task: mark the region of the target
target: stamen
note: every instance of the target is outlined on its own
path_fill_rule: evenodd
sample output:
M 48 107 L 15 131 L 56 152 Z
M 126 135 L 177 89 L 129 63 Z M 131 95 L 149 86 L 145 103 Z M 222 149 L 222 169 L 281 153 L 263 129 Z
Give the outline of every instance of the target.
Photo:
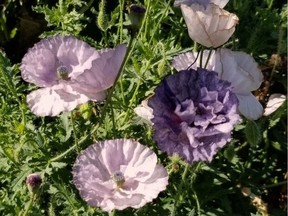
M 65 66 L 59 66 L 57 69 L 57 74 L 58 78 L 63 80 L 67 80 L 69 79 L 68 75 L 69 73 L 67 72 L 69 72 L 67 67 Z
M 117 171 L 113 174 L 112 175 L 112 180 L 116 183 L 117 187 L 117 188 L 121 188 L 123 185 L 125 181 L 125 179 L 123 173 L 121 171 Z

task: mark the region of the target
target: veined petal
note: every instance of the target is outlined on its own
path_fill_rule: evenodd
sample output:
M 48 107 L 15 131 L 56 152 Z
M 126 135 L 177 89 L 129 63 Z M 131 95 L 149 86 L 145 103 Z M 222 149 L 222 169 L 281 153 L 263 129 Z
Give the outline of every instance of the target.
M 74 91 L 69 85 L 63 84 L 59 84 L 52 87 L 48 87 L 36 90 L 27 95 L 27 102 L 29 107 L 33 113 L 39 116 L 55 116 L 62 112 L 67 112 L 72 110 L 76 108 L 80 104 L 87 102 L 89 98 Z
M 185 70 L 189 69 L 187 68 L 189 67 L 196 70 L 201 65 L 200 60 L 200 53 L 196 52 L 186 52 L 174 57 L 173 60 L 172 64 L 174 68 L 178 71 Z M 219 62 L 215 55 L 215 50 L 205 50 L 203 51 L 202 62 L 202 68 L 204 68 L 208 70 L 215 71 L 219 68 L 221 63 Z M 208 62 L 207 61 L 208 58 Z M 207 66 L 206 64 L 207 62 Z
M 240 113 L 248 119 L 252 120 L 256 120 L 262 116 L 263 112 L 263 108 L 259 101 L 256 98 L 252 93 L 249 93 L 244 95 L 240 94 L 236 94 L 237 97 L 239 101 L 239 105 L 238 109 Z
M 191 39 L 207 47 L 213 47 L 215 48 L 220 46 L 227 42 L 235 30 L 235 27 L 239 20 L 236 15 L 228 12 L 223 9 L 219 8 L 219 6 L 212 4 L 208 4 L 206 8 L 204 6 L 197 4 L 193 4 L 190 6 L 184 5 L 186 4 L 181 4 L 181 8 L 184 19 L 187 26 L 189 35 Z
M 118 46 L 114 49 L 103 49 L 98 52 L 99 57 L 92 61 L 92 67 L 86 70 L 80 74 L 71 74 L 71 79 L 76 81 L 83 90 L 84 91 L 96 91 L 94 90 L 101 91 L 106 90 L 112 86 L 116 78 L 126 53 L 127 46 L 123 44 Z
M 147 147 L 142 145 L 136 141 L 124 139 L 102 141 L 90 146 L 81 153 L 77 158 L 73 167 L 73 181 L 81 196 L 88 204 L 94 207 L 99 207 L 105 211 L 111 211 L 114 209 L 122 210 L 129 207 L 135 208 L 139 208 L 151 201 L 158 196 L 159 192 L 165 189 L 168 183 L 168 174 L 165 168 L 161 165 L 157 163 L 157 157 L 155 153 Z
M 222 66 L 223 70 L 218 72 L 221 79 L 227 80 L 232 83 L 235 93 L 244 94 L 255 90 L 259 88 L 263 80 L 263 75 L 253 57 L 243 52 L 233 51 L 223 48 L 217 50 L 217 54 L 219 53 Z
M 36 47 L 32 47 L 34 48 L 28 50 L 28 53 L 26 53 L 22 60 L 20 68 L 22 78 L 27 82 L 33 83 L 40 87 L 48 87 L 57 84 L 58 79 L 57 76 L 55 68 L 56 68 L 57 60 L 53 52 L 50 50 L 46 48 L 38 48 L 38 46 Z

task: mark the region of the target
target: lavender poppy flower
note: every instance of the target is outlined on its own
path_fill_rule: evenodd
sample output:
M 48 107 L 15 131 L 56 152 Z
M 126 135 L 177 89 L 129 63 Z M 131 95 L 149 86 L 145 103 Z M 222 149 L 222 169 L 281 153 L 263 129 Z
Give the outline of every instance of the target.
M 41 88 L 29 94 L 27 97 L 28 106 L 34 114 L 41 116 L 55 116 L 62 112 L 72 111 L 77 106 L 90 100 L 95 101 L 100 101 L 105 99 L 105 90 L 112 86 L 114 82 L 126 52 L 126 45 L 120 45 L 113 49 L 105 49 L 98 51 L 91 47 L 86 43 L 72 36 L 55 36 L 42 40 L 36 44 L 26 54 L 23 58 L 20 69 L 23 79 L 28 82 L 33 83 Z
M 168 183 L 168 175 L 166 169 L 161 165 L 157 163 L 157 156 L 153 151 L 137 142 L 127 139 L 110 140 L 103 141 L 90 146 L 78 156 L 73 167 L 73 180 L 76 187 L 80 191 L 80 196 L 90 205 L 94 207 L 99 207 L 105 211 L 111 211 L 114 209 L 122 210 L 128 207 L 139 208 L 156 198 L 161 191 L 165 189 Z
M 230 49 L 221 48 L 216 51 L 212 51 L 209 59 L 208 60 L 209 51 L 205 50 L 203 54 L 203 58 L 202 67 L 206 66 L 207 70 L 212 70 L 218 73 L 219 78 L 230 82 L 233 88 L 232 90 L 236 95 L 239 101 L 239 106 L 238 108 L 239 112 L 247 118 L 253 120 L 255 120 L 261 117 L 263 112 L 263 107 L 251 92 L 259 88 L 263 80 L 263 75 L 253 57 L 243 52 L 239 52 L 228 50 Z M 198 52 L 188 52 L 174 57 L 173 66 L 176 70 L 180 71 L 186 69 L 190 66 L 190 67 L 195 69 L 201 65 L 199 57 L 195 63 L 191 65 L 195 60 L 198 55 Z
M 231 132 L 235 124 L 239 122 L 240 118 L 237 113 L 238 99 L 231 90 L 231 86 L 228 81 L 220 80 L 215 72 L 199 68 L 196 70 L 193 69 L 180 71 L 179 73 L 169 76 L 163 80 L 155 90 L 155 94 L 148 100 L 148 104 L 153 110 L 154 119 L 152 119 L 154 132 L 154 138 L 157 142 L 160 149 L 166 152 L 170 155 L 177 153 L 188 162 L 191 163 L 198 161 L 211 161 L 216 152 L 226 144 L 231 138 Z

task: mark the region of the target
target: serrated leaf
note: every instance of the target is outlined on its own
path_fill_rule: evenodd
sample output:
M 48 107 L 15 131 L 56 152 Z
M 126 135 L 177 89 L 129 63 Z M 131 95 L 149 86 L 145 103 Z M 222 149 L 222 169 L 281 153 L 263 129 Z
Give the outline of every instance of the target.
M 51 165 L 52 167 L 60 169 L 65 167 L 67 164 L 68 163 L 60 162 L 52 162 Z
M 261 136 L 260 129 L 257 124 L 253 121 L 248 121 L 245 128 L 245 134 L 248 142 L 251 146 L 255 146 L 258 145 L 261 139 Z
M 50 185 L 48 192 L 51 194 L 57 194 L 55 193 L 59 192 L 58 188 L 57 188 L 52 185 Z

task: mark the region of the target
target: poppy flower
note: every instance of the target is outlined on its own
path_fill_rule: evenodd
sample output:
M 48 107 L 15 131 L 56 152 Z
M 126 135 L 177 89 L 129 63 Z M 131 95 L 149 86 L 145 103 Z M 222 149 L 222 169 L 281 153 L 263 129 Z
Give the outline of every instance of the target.
M 231 139 L 231 133 L 235 124 L 239 123 L 240 117 L 237 112 L 238 100 L 236 96 L 231 90 L 231 84 L 227 81 L 219 79 L 217 73 L 201 68 L 197 68 L 197 70 L 191 69 L 181 71 L 165 78 L 156 88 L 153 95 L 148 100 L 148 106 L 153 109 L 152 125 L 154 132 L 154 137 L 160 149 L 170 155 L 177 154 L 190 163 L 201 161 L 211 161 L 218 150 L 225 146 Z
M 20 66 L 22 78 L 28 82 L 33 83 L 41 88 L 32 92 L 27 95 L 27 102 L 29 107 L 33 113 L 39 116 L 55 116 L 62 112 L 66 112 L 71 111 L 81 104 L 85 103 L 90 100 L 95 101 L 101 101 L 105 99 L 106 95 L 105 90 L 112 86 L 118 73 L 126 52 L 126 45 L 120 45 L 113 49 L 103 49 L 98 51 L 84 42 L 72 36 L 53 36 L 42 40 L 29 49 L 23 58 Z
M 213 47 L 215 48 L 220 46 L 227 42 L 234 32 L 235 31 L 235 27 L 239 20 L 236 15 L 225 10 L 221 8 L 217 5 L 210 3 L 205 6 L 200 4 L 192 4 L 189 6 L 185 4 L 180 5 L 183 17 L 187 26 L 189 35 L 191 39 L 204 46 L 209 47 Z
M 129 207 L 135 208 L 139 208 L 156 198 L 161 191 L 165 190 L 168 183 L 168 174 L 166 170 L 161 164 L 157 164 L 157 157 L 155 153 L 147 147 L 135 141 L 127 139 L 116 139 L 103 141 L 93 144 L 83 151 L 77 158 L 73 167 L 73 181 L 81 196 L 88 204 L 94 207 L 100 207 L 102 210 L 110 212 L 114 209 L 122 210 Z
M 256 62 L 253 57 L 243 52 L 233 51 L 228 49 L 222 48 L 221 49 L 213 50 L 209 56 L 209 50 L 205 50 L 203 54 L 202 63 L 200 63 L 200 59 L 197 52 L 188 52 L 174 57 L 173 63 L 173 67 L 178 71 L 186 69 L 189 67 L 196 69 L 201 66 L 213 71 L 217 72 L 220 79 L 226 80 L 230 82 L 232 87 L 232 90 L 236 95 L 239 101 L 239 106 L 238 108 L 239 112 L 247 118 L 253 120 L 255 120 L 261 117 L 263 112 L 263 108 L 261 104 L 251 92 L 257 90 L 260 86 L 263 80 L 263 75 Z

